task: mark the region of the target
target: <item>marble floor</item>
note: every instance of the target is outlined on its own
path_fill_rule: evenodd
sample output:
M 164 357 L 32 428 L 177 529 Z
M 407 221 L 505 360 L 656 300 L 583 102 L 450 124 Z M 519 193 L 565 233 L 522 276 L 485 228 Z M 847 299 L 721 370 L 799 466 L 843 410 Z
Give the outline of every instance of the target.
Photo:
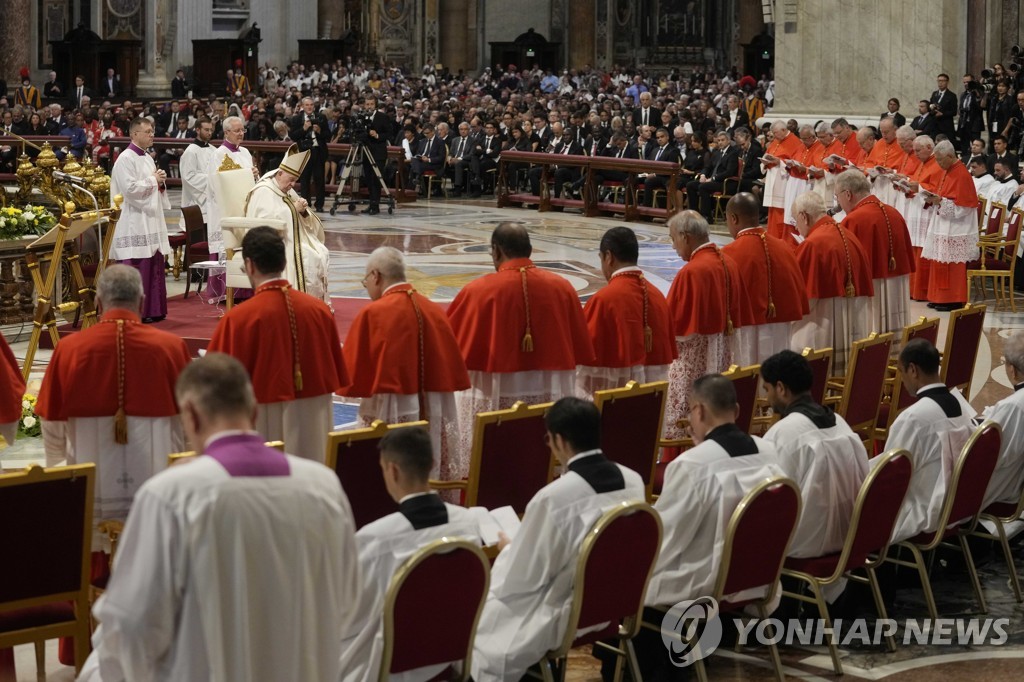
M 584 300 L 605 283 L 599 268 L 598 243 L 605 229 L 625 224 L 622 220 L 587 218 L 571 211 L 542 213 L 532 210 L 494 208 L 494 201 L 436 200 L 399 205 L 393 215 L 366 216 L 342 211 L 335 216 L 321 214 L 331 252 L 330 287 L 332 296 L 366 298 L 361 282 L 367 254 L 380 245 L 390 245 L 406 253 L 409 277 L 419 290 L 437 301 L 450 300 L 466 282 L 493 270 L 489 255 L 489 234 L 500 221 L 522 222 L 530 230 L 536 264 L 559 273 L 572 283 Z M 1024 678 L 1024 609 L 1013 601 L 1001 555 L 981 548 L 979 560 L 991 617 L 1009 619 L 1007 642 L 1001 645 L 957 646 L 906 645 L 889 654 L 866 646 L 843 649 L 846 677 L 871 680 L 924 681 L 948 678 L 996 680 Z M 991 300 L 969 398 L 978 411 L 1009 393 L 1010 384 L 999 361 L 1003 340 L 1024 327 L 1024 312 L 995 311 Z M 672 248 L 663 222 L 629 224 L 640 240 L 640 264 L 652 281 L 665 292 L 682 263 Z M 968 581 L 955 556 L 940 555 L 936 565 L 934 582 L 941 615 L 952 619 L 976 616 Z M 708 672 L 713 680 L 770 679 L 772 674 L 765 650 L 734 651 L 727 647 L 712 657 Z M 782 647 L 787 677 L 818 680 L 832 677 L 830 661 L 824 647 Z M 890 616 L 899 620 L 926 615 L 919 586 L 912 580 L 901 581 Z M 600 680 L 598 669 L 587 651 L 574 652 L 567 679 L 580 682 Z M 20 361 L 24 358 L 30 324 L 1 329 Z M 18 681 L 36 679 L 31 647 L 17 648 Z M 48 680 L 72 680 L 72 671 L 57 664 L 54 644 L 48 650 Z M 922 315 L 941 317 L 940 344 L 945 337 L 946 313 L 935 313 L 920 304 L 912 303 L 912 320 Z M 50 353 L 42 349 L 37 355 L 29 390 L 38 385 Z M 183 292 L 185 282 L 168 279 L 169 295 Z M 730 240 L 722 225 L 715 226 L 714 239 L 722 244 Z M 1024 552 L 1017 546 L 1018 563 L 1024 559 Z M 169 214 L 169 223 L 178 218 Z

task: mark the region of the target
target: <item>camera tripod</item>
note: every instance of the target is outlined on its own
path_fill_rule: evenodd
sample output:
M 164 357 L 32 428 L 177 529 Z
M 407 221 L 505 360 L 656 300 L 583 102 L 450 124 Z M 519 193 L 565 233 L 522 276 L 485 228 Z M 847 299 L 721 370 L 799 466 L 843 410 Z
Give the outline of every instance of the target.
M 346 194 L 346 185 L 351 181 L 351 185 L 348 192 L 349 201 L 348 206 L 349 213 L 355 211 L 359 189 L 357 178 L 350 178 L 354 164 L 359 163 L 361 168 L 364 160 L 368 161 L 376 180 L 381 186 L 383 196 L 388 205 L 387 212 L 393 214 L 395 206 L 395 200 L 382 176 L 380 169 L 375 159 L 361 142 L 354 142 L 347 155 L 330 211 L 331 216 L 335 215 L 337 208 L 342 202 L 342 196 Z M 374 181 L 371 177 L 370 181 Z

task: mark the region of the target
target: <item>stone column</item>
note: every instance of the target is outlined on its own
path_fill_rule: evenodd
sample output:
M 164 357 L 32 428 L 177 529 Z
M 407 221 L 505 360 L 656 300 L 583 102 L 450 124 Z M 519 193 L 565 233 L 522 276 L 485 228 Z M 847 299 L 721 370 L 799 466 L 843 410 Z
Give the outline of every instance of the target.
M 337 0 L 318 0 L 317 7 L 317 16 L 318 38 L 323 39 L 334 39 L 339 37 L 344 29 L 346 8 L 344 3 Z
M 570 27 L 566 32 L 569 44 L 567 68 L 581 68 L 587 64 L 593 65 L 595 61 L 596 7 L 597 0 L 569 0 L 568 17 Z
M 170 94 L 170 78 L 166 73 L 164 52 L 168 28 L 167 22 L 170 17 L 170 7 L 174 5 L 175 19 L 177 0 L 144 0 L 145 7 L 142 52 L 146 68 L 140 73 L 136 87 L 136 97 L 145 98 L 161 97 Z
M 896 97 L 906 104 L 901 111 L 908 117 L 915 115 L 913 103 L 929 96 L 935 87 L 935 76 L 941 72 L 949 72 L 955 85 L 964 71 L 967 60 L 967 4 L 959 0 L 907 0 L 897 3 L 879 3 L 872 0 L 796 0 L 784 20 L 776 16 L 775 49 L 776 102 L 771 117 L 794 116 L 801 120 L 823 118 L 834 115 L 878 117 L 889 97 Z
M 32 34 L 30 20 L 31 13 L 30 0 L 14 0 L 5 5 L 0 14 L 0 77 L 6 80 L 11 91 L 21 85 L 19 72 L 22 67 L 32 68 L 31 53 L 32 47 L 30 38 Z M 35 85 L 41 88 L 41 82 Z
M 967 67 L 965 73 L 973 73 L 975 78 L 979 78 L 980 71 L 985 67 L 987 29 L 986 14 L 986 0 L 968 0 L 967 7 L 967 24 L 966 28 L 967 34 Z

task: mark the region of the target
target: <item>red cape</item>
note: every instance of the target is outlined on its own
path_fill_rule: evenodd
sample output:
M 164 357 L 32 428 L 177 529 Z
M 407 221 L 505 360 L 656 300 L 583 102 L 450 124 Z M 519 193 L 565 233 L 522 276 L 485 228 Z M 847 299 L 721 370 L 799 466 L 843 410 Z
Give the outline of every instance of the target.
M 781 140 L 774 139 L 768 146 L 766 153 L 781 159 L 797 158 L 805 148 L 805 146 L 796 134 L 790 133 L 785 139 Z
M 793 158 L 806 168 L 812 166 L 822 167 L 821 160 L 823 156 L 822 152 L 824 148 L 819 141 L 815 140 L 809 148 L 801 142 L 801 149 Z M 790 176 L 799 178 L 806 179 L 808 174 L 806 170 L 799 170 L 794 168 L 786 171 Z
M 895 139 L 892 143 L 888 143 L 883 139 L 879 139 L 875 144 L 871 152 L 866 158 L 864 163 L 865 167 L 872 168 L 876 166 L 881 166 L 886 168 L 895 169 L 901 165 L 906 155 L 906 154 Z
M 808 299 L 847 297 L 846 287 L 851 278 L 854 288 L 854 296 L 874 296 L 874 291 L 867 256 L 862 246 L 855 236 L 840 226 L 829 216 L 824 216 L 816 222 L 808 236 L 797 249 L 796 256 L 804 276 Z
M 919 162 L 919 165 L 911 176 L 912 180 L 919 183 L 922 187 L 930 191 L 935 192 L 938 188 L 943 176 L 944 172 L 933 156 L 923 162 Z
M 739 267 L 741 289 L 748 303 L 742 310 L 743 316 L 737 326 L 757 325 L 800 320 L 809 310 L 803 277 L 791 246 L 781 240 L 766 234 L 762 227 L 742 230 L 735 240 L 721 249 L 733 259 Z M 776 314 L 768 318 L 769 300 L 769 289 Z M 772 273 L 770 286 L 768 272 L 770 260 Z M 765 240 L 760 239 L 765 234 Z
M 447 310 L 449 320 L 469 371 L 512 372 L 539 370 L 570 370 L 581 364 L 593 365 L 593 350 L 577 293 L 571 284 L 561 276 L 536 267 L 528 257 L 506 261 L 498 271 L 471 282 L 461 290 Z M 527 298 L 529 302 L 529 327 L 533 351 L 524 350 L 527 327 Z M 523 272 L 526 278 L 526 291 L 524 295 Z
M 945 171 L 936 193 L 945 198 L 953 200 L 957 206 L 976 209 L 979 205 L 977 190 L 974 184 L 973 179 L 966 167 L 960 160 L 956 160 L 950 168 Z
M 26 385 L 16 359 L 5 339 L 0 334 L 0 353 L 2 357 L 0 361 L 0 423 L 8 423 L 18 421 L 22 414 L 22 403 L 25 392 Z
M 727 331 L 727 322 L 731 322 L 733 328 L 738 328 L 748 313 L 742 312 L 740 288 L 741 284 L 739 269 L 734 260 L 720 251 L 713 243 L 698 248 L 692 255 L 690 261 L 680 269 L 672 283 L 667 299 L 676 338 L 696 334 L 719 334 Z M 726 313 L 727 307 L 729 312 L 728 321 Z
M 851 133 L 843 145 L 844 152 L 843 156 L 849 160 L 852 165 L 859 166 L 865 157 L 865 153 L 863 149 L 857 141 L 855 133 Z
M 423 391 L 428 392 L 451 392 L 469 388 L 470 384 L 465 364 L 444 310 L 438 305 L 415 291 L 409 283 L 403 283 L 387 290 L 381 298 L 362 309 L 354 319 L 347 335 L 342 351 L 350 379 L 348 385 L 339 393 L 354 397 L 367 397 L 382 393 L 410 395 L 420 391 L 420 325 L 412 301 L 419 307 L 423 324 Z
M 264 404 L 335 393 L 348 383 L 338 332 L 330 309 L 320 300 L 289 287 L 283 279 L 262 284 L 251 299 L 229 311 L 220 321 L 207 348 L 207 352 L 224 352 L 237 358 L 249 372 L 258 402 Z M 302 390 L 296 390 L 293 341 L 288 310 L 281 287 L 286 288 L 294 313 L 298 343 L 298 357 L 302 380 Z
M 912 176 L 922 164 L 915 154 L 911 153 L 909 154 L 905 154 L 899 165 L 896 169 L 898 173 L 908 176 Z
M 595 353 L 594 366 L 619 368 L 646 365 L 667 365 L 677 356 L 668 305 L 663 294 L 643 278 L 640 271 L 633 270 L 614 275 L 607 285 L 591 296 L 584 308 L 584 315 Z M 651 330 L 651 352 L 646 351 L 644 323 L 644 290 L 647 290 L 647 325 Z
M 141 324 L 139 316 L 126 310 L 114 309 L 103 314 L 101 322 L 76 334 L 63 338 L 57 345 L 43 379 L 35 411 L 46 420 L 63 421 L 75 417 L 113 417 L 118 409 L 117 320 L 124 320 L 124 402 L 126 415 L 141 417 L 167 417 L 179 413 L 173 391 L 179 374 L 191 359 L 186 343 L 179 337 Z
M 894 207 L 883 203 L 873 196 L 868 196 L 857 204 L 843 221 L 842 225 L 858 239 L 868 256 L 873 279 L 897 277 L 914 272 L 915 268 L 911 241 L 905 219 Z

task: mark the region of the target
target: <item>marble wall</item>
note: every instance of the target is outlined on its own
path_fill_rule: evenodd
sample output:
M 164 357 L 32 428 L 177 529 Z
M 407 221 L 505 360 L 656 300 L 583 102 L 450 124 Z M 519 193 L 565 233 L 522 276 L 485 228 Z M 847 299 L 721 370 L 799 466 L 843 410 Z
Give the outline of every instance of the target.
M 480 47 L 484 55 L 484 62 L 490 62 L 490 42 L 512 41 L 531 27 L 549 41 L 562 39 L 552 37 L 551 12 L 552 0 L 518 0 L 514 2 L 501 2 L 489 0 L 481 4 L 484 41 Z
M 787 3 L 787 17 L 777 16 L 775 72 L 777 100 L 772 115 L 878 115 L 885 110 L 887 98 L 895 96 L 903 103 L 901 110 L 910 119 L 915 113 L 917 100 L 928 98 L 935 87 L 935 76 L 942 71 L 952 76 L 951 88 L 959 92 L 959 80 L 966 67 L 966 24 L 967 0 L 904 0 L 898 3 L 882 3 L 875 0 L 791 0 Z

